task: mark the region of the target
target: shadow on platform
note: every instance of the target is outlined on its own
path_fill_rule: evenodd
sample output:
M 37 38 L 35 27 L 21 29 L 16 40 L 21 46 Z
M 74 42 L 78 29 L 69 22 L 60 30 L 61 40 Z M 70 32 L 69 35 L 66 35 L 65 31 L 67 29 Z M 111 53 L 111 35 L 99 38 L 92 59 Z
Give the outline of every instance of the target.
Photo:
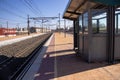
M 21 67 L 21 64 L 23 64 L 25 62 L 25 60 L 27 57 L 9 57 L 5 55 L 0 55 L 0 80 L 10 80 L 9 78 L 14 74 L 15 71 L 17 71 L 17 69 Z M 14 58 L 14 59 L 11 59 L 11 58 Z M 10 59 L 10 60 L 9 60 Z
M 48 46 L 56 46 L 65 45 L 74 44 L 72 43 L 65 43 L 67 44 L 62 44 L 50 45 Z
M 51 79 L 60 77 L 65 76 L 76 73 L 78 73 L 94 69 L 102 67 L 109 65 L 108 64 L 104 62 L 102 63 L 88 63 L 84 61 L 79 57 L 76 57 L 75 53 L 74 52 L 69 54 L 62 55 L 54 56 L 51 57 L 51 55 L 55 54 L 57 55 L 57 54 L 71 51 L 73 50 L 60 50 L 62 51 L 50 52 L 49 52 L 45 55 L 48 55 L 43 59 L 39 72 L 38 72 L 35 80 L 49 80 Z M 57 76 L 53 76 L 56 74 L 57 73 Z M 55 69 L 57 69 L 57 71 L 56 73 Z
M 58 53 L 56 54 L 66 52 L 73 51 L 73 49 L 68 49 L 66 50 L 62 50 L 50 52 L 46 53 L 47 54 L 53 54 Z

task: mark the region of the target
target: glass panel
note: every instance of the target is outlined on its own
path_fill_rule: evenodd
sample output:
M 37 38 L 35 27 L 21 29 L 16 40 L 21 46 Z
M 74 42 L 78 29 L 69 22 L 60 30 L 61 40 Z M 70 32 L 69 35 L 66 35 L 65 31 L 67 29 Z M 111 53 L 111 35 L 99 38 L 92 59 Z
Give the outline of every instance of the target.
M 83 19 L 83 28 L 86 33 L 88 30 L 88 12 L 86 12 L 85 14 L 84 12 Z
M 120 33 L 120 14 L 118 14 L 118 33 Z
M 92 20 L 92 25 L 93 33 L 97 33 L 97 20 Z
M 115 15 L 115 31 L 117 34 L 117 21 L 116 18 L 117 20 L 117 15 Z
M 82 16 L 80 16 L 79 19 L 79 29 L 81 33 L 82 31 Z
M 104 19 L 99 19 L 99 32 L 104 33 L 107 31 L 107 25 L 106 18 L 102 18 Z
M 98 10 L 93 10 L 91 11 L 92 17 L 92 28 L 93 30 L 92 29 L 93 33 L 106 33 L 107 31 L 107 24 L 106 11 L 105 10 L 97 9 Z
M 115 14 L 115 29 L 116 33 L 120 33 L 120 10 L 118 8 L 115 12 L 116 16 Z

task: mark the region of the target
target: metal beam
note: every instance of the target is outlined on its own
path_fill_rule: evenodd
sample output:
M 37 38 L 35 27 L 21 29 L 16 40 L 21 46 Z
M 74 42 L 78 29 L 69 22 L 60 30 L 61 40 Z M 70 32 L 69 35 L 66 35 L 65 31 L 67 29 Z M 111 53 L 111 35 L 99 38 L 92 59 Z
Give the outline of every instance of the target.
M 118 13 L 116 16 L 116 33 L 118 33 Z
M 73 30 L 74 36 L 73 40 L 74 38 L 73 42 L 74 40 L 74 51 L 77 46 L 77 42 L 76 39 L 77 41 L 76 37 L 75 26 L 76 21 L 74 19 L 73 24 L 74 32 Z
M 97 33 L 99 33 L 99 19 L 97 19 Z
M 77 19 L 75 18 L 74 18 L 62 17 L 66 19 L 73 20 L 73 21 Z
M 80 13 L 68 11 L 65 12 L 69 13 L 78 15 L 82 14 Z
M 114 62 L 114 54 L 115 40 L 115 7 L 114 6 L 110 6 L 108 7 L 107 16 L 107 23 L 108 37 L 108 62 L 111 64 L 115 63 Z
M 60 17 L 32 17 L 29 19 L 38 20 L 42 20 L 51 19 L 55 19 Z
M 77 34 L 77 46 L 78 50 L 77 48 L 77 53 L 79 56 L 79 50 L 80 52 L 79 45 L 80 45 L 79 38 L 79 27 L 80 29 L 79 24 L 79 18 L 77 18 L 76 26 Z

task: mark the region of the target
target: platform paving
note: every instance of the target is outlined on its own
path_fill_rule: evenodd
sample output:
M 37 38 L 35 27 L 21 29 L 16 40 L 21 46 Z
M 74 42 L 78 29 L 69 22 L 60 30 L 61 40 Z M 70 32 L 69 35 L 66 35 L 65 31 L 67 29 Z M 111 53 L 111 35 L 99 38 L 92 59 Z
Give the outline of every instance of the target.
M 42 62 L 38 71 L 34 76 L 36 78 L 33 80 L 120 80 L 120 63 L 115 64 L 113 65 L 109 65 L 105 62 L 102 62 L 88 63 L 83 60 L 79 57 L 76 56 L 74 51 L 73 50 L 73 36 L 71 35 L 70 34 L 65 37 L 63 33 L 55 33 L 54 36 L 51 41 L 45 54 L 44 55 Z

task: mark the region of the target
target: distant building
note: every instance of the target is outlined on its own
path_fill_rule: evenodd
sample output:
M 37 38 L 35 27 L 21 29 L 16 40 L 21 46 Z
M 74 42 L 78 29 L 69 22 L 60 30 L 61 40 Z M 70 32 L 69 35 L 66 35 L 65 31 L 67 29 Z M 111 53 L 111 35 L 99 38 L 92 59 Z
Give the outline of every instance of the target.
M 45 28 L 35 27 L 31 27 L 30 30 L 31 33 L 40 33 L 38 32 L 43 33 L 50 32 L 52 30 Z
M 16 31 L 17 35 L 27 34 L 28 32 L 27 28 L 16 28 L 17 32 Z

